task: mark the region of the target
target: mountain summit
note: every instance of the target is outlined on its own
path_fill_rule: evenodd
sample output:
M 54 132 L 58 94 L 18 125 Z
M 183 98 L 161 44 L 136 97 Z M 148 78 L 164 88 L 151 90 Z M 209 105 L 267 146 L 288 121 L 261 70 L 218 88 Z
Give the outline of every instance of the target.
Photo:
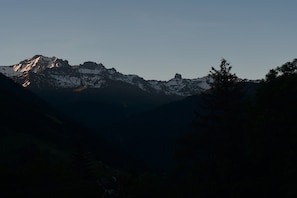
M 10 66 L 0 66 L 0 72 L 16 81 L 24 87 L 33 88 L 49 88 L 53 89 L 68 88 L 77 89 L 81 90 L 87 88 L 97 88 L 108 87 L 112 82 L 116 81 L 129 84 L 137 87 L 144 91 L 152 93 L 157 93 L 169 95 L 188 96 L 198 93 L 208 88 L 207 77 L 192 79 L 183 79 L 180 74 L 176 74 L 175 77 L 168 81 L 146 80 L 136 75 L 126 75 L 119 72 L 113 68 L 109 69 L 102 64 L 88 61 L 76 66 L 70 66 L 67 60 L 58 59 L 57 57 L 47 57 L 40 55 L 36 55 L 31 58 L 24 60 L 17 64 Z
M 52 68 L 59 67 L 64 65 L 68 65 L 68 61 L 64 61 L 55 57 L 47 57 L 40 55 L 36 55 L 32 57 L 32 58 L 24 60 L 19 63 L 12 66 L 6 67 L 2 67 L 2 73 L 3 73 L 7 76 L 11 77 L 12 76 L 20 76 L 25 73 L 31 72 L 38 73 L 48 68 Z

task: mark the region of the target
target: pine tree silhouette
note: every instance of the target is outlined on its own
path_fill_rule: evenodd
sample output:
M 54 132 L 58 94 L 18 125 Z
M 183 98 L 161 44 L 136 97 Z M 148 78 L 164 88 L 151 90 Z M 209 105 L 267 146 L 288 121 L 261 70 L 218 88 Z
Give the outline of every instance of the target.
M 188 140 L 184 142 L 187 151 L 190 155 L 190 162 L 192 159 L 192 164 L 190 167 L 190 177 L 195 179 L 196 185 L 202 185 L 204 186 L 200 193 L 205 193 L 205 196 L 214 197 L 221 195 L 227 195 L 231 192 L 227 185 L 231 185 L 234 177 L 240 176 L 240 170 L 237 168 L 242 154 L 240 144 L 241 143 L 240 112 L 243 94 L 243 87 L 245 80 L 239 79 L 235 74 L 231 73 L 232 66 L 224 59 L 222 59 L 219 69 L 212 67 L 209 76 L 209 81 L 210 89 L 203 92 L 200 96 L 201 100 L 199 101 L 198 108 L 195 112 L 196 118 L 194 125 L 197 129 L 196 133 L 189 136 Z
M 74 151 L 72 154 L 72 159 L 73 169 L 77 177 L 82 180 L 93 181 L 96 179 L 93 164 L 91 158 L 90 152 L 87 151 L 81 143 L 77 143 Z
M 222 58 L 219 71 L 212 66 L 209 76 L 209 81 L 210 89 L 202 93 L 202 101 L 199 105 L 199 111 L 195 111 L 197 118 L 195 125 L 198 129 L 201 136 L 198 138 L 201 140 L 199 144 L 204 147 L 207 146 L 209 151 L 214 152 L 214 155 L 218 155 L 222 151 L 223 145 L 228 141 L 233 130 L 238 130 L 235 120 L 238 115 L 242 100 L 243 92 L 242 92 L 244 80 L 239 79 L 235 74 L 231 73 L 232 66 L 224 59 Z

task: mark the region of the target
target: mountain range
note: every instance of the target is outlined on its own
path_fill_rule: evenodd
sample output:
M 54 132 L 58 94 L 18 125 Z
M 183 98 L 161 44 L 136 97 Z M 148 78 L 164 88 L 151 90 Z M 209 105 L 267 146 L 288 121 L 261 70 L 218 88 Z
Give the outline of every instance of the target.
M 173 78 L 168 81 L 146 80 L 136 75 L 126 75 L 119 72 L 115 68 L 108 69 L 102 63 L 88 62 L 84 62 L 83 64 L 70 66 L 67 60 L 63 60 L 56 57 L 47 57 L 40 55 L 36 55 L 31 58 L 22 61 L 17 64 L 9 66 L 0 66 L 0 72 L 21 84 L 23 87 L 48 89 L 69 88 L 79 91 L 90 88 L 100 88 L 107 87 L 115 81 L 129 84 L 149 93 L 155 93 L 168 95 L 187 96 L 199 93 L 209 87 L 207 83 L 207 77 L 192 79 L 183 79 L 180 74 L 176 74 Z
M 219 120 L 224 121 L 216 130 L 199 131 L 200 127 L 192 127 L 200 117 L 196 114 L 208 112 L 205 99 L 200 92 L 208 88 L 207 83 L 210 79 L 206 77 L 198 79 L 184 79 L 177 73 L 173 79 L 166 81 L 146 80 L 136 75 L 126 75 L 93 62 L 87 62 L 73 67 L 65 60 L 54 57 L 46 57 L 37 55 L 14 65 L 0 67 L 0 92 L 2 116 L 0 120 L 0 176 L 0 197 L 60 197 L 106 197 L 106 192 L 114 192 L 111 197 L 214 197 L 224 194 L 239 197 L 259 195 L 265 197 L 277 194 L 281 197 L 288 195 L 295 198 L 294 177 L 296 170 L 295 143 L 296 120 L 293 116 L 296 108 L 293 104 L 296 98 L 296 61 L 290 62 L 269 72 L 265 79 L 259 83 L 247 80 L 242 85 L 242 103 L 233 110 L 231 114 L 220 119 L 215 116 L 210 119 L 211 126 L 217 124 Z M 228 103 L 233 106 L 228 98 L 224 104 Z
M 180 74 L 176 74 L 174 78 L 168 81 L 146 80 L 136 75 L 126 75 L 116 71 L 114 68 L 108 69 L 102 64 L 98 64 L 93 62 L 86 62 L 80 65 L 73 66 L 69 65 L 68 61 L 52 57 L 46 57 L 41 55 L 37 55 L 12 66 L 0 66 L 0 72 L 40 97 L 43 100 L 67 117 L 72 119 L 87 126 L 99 134 L 118 148 L 147 163 L 152 167 L 161 168 L 169 167 L 172 162 L 172 158 L 175 148 L 175 142 L 178 137 L 193 130 L 191 123 L 194 118 L 194 111 L 197 107 L 200 92 L 209 88 L 208 82 L 208 77 L 192 79 L 183 79 Z

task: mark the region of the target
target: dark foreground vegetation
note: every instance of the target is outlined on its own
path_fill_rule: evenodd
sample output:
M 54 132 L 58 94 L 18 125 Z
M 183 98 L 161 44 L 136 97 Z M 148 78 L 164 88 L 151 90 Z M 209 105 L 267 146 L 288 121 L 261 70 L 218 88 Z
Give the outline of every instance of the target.
M 0 93 L 2 108 L 0 151 L 0 189 L 1 197 L 136 197 L 241 197 L 297 197 L 297 104 L 297 59 L 269 71 L 264 80 L 258 84 L 255 92 L 247 94 L 244 88 L 248 82 L 239 78 L 231 72 L 232 68 L 227 61 L 223 59 L 218 69 L 212 68 L 209 75 L 214 79 L 210 81 L 211 89 L 201 94 L 199 102 L 193 108 L 196 118 L 193 122 L 193 127 L 195 132 L 185 133 L 176 140 L 177 147 L 174 158 L 175 164 L 174 168 L 166 172 L 153 171 L 143 163 L 116 149 L 84 126 L 66 119 L 7 79 L 1 76 Z

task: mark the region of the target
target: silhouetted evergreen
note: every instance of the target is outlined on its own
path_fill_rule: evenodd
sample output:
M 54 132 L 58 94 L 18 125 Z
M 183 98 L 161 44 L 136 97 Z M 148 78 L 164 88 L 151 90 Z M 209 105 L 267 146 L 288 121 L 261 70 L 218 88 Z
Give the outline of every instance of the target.
M 86 151 L 81 143 L 78 142 L 72 154 L 72 164 L 74 172 L 80 180 L 85 180 L 93 182 L 97 181 L 96 180 L 95 173 L 90 154 L 90 152 Z
M 201 135 L 200 140 L 204 135 L 206 139 L 212 141 L 206 144 L 214 144 L 211 146 L 215 146 L 223 142 L 229 138 L 229 134 L 231 131 L 238 130 L 235 120 L 240 112 L 242 102 L 243 92 L 243 84 L 244 80 L 239 79 L 236 75 L 231 73 L 231 67 L 229 63 L 224 59 L 222 59 L 219 70 L 212 67 L 209 76 L 209 81 L 210 89 L 202 93 L 202 101 L 199 105 L 200 109 L 196 112 L 197 120 L 196 125 L 199 129 Z M 211 150 L 216 148 L 210 148 Z
M 242 131 L 246 117 L 244 110 L 243 99 L 244 94 L 243 91 L 245 81 L 238 78 L 235 74 L 231 73 L 231 65 L 223 58 L 218 70 L 212 67 L 209 76 L 209 83 L 211 88 L 200 95 L 202 99 L 195 112 L 197 118 L 193 125 L 197 128 L 197 132 L 181 139 L 185 151 L 179 155 L 189 162 L 186 166 L 190 172 L 189 181 L 195 183 L 197 196 L 215 197 L 220 195 L 227 196 L 231 196 L 235 182 L 244 178 L 243 171 L 245 164 L 244 160 L 245 154 L 244 139 L 245 133 Z

